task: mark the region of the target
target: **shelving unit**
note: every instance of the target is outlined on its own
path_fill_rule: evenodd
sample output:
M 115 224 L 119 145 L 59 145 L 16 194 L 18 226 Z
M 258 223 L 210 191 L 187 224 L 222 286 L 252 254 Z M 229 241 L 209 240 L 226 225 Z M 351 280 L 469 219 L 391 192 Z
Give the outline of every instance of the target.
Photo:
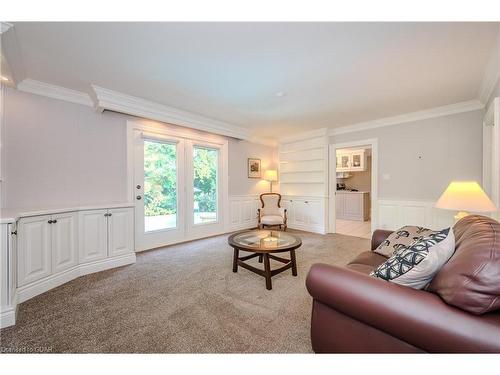
M 283 196 L 283 201 L 289 210 L 290 220 L 288 225 L 292 228 L 315 231 L 322 233 L 326 232 L 326 211 L 328 195 L 328 139 L 327 132 L 317 131 L 312 136 L 303 138 L 299 140 L 282 141 L 279 146 L 279 171 L 280 191 Z

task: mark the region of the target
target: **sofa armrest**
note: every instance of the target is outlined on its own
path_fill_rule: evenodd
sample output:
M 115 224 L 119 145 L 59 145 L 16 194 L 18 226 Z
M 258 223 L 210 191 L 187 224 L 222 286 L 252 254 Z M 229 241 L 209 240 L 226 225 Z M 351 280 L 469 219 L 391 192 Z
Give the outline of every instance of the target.
M 393 231 L 387 230 L 378 229 L 373 232 L 371 242 L 371 249 L 372 251 L 376 249 Z
M 446 304 L 435 294 L 398 285 L 344 268 L 322 264 L 315 264 L 310 269 L 306 282 L 307 289 L 314 299 L 352 318 L 376 328 L 410 344 L 429 352 L 500 352 L 500 313 L 494 313 L 481 316 L 476 316 Z

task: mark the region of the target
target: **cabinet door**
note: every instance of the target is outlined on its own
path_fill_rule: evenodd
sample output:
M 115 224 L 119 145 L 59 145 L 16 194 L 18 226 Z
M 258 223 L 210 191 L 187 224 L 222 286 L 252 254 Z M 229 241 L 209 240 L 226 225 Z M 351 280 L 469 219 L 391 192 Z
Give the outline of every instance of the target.
M 108 255 L 111 257 L 130 253 L 134 252 L 134 232 L 133 225 L 134 217 L 132 208 L 124 208 L 122 209 L 110 209 L 108 212 Z
M 103 259 L 107 257 L 107 215 L 107 210 L 91 210 L 89 211 L 83 211 L 79 213 L 79 258 L 81 263 Z
M 317 201 L 315 200 L 313 201 L 308 201 L 307 205 L 308 219 L 309 225 L 316 226 L 323 226 L 324 222 L 324 207 L 321 201 Z
M 352 156 L 348 154 L 344 154 L 340 156 L 340 166 L 341 170 L 345 170 L 349 168 L 350 166 L 350 156 Z
M 300 200 L 294 200 L 294 222 L 299 225 L 308 225 L 307 205 L 306 201 Z
M 77 213 L 65 213 L 63 214 L 53 215 L 51 219 L 55 222 L 51 225 L 52 243 L 52 266 L 53 274 L 67 269 L 77 265 L 78 261 L 77 223 Z
M 18 230 L 18 280 L 17 285 L 20 287 L 45 277 L 51 274 L 51 224 L 47 222 L 52 219 L 50 215 L 40 216 L 20 219 Z
M 346 219 L 355 220 L 362 220 L 363 214 L 363 194 L 345 194 L 345 198 L 344 213 Z

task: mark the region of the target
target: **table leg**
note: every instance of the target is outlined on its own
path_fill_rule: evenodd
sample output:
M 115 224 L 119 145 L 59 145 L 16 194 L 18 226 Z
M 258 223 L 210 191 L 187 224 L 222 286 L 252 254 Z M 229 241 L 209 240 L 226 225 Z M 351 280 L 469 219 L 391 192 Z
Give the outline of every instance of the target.
M 295 250 L 291 250 L 290 253 L 291 260 L 292 266 L 292 274 L 293 276 L 297 276 L 297 270 L 296 259 Z
M 238 248 L 234 248 L 233 266 L 233 272 L 237 273 L 238 265 L 239 249 Z
M 263 254 L 264 266 L 265 271 L 266 287 L 267 290 L 271 290 L 272 288 L 271 276 L 270 261 L 269 256 L 266 252 L 266 254 Z

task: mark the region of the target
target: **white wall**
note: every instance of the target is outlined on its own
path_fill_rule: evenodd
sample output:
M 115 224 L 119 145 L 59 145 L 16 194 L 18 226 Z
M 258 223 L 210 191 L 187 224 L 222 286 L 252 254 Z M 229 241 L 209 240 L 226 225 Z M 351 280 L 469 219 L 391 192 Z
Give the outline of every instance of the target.
M 265 169 L 277 169 L 277 158 L 276 149 L 272 147 L 264 145 L 230 139 L 229 142 L 228 159 L 229 169 L 229 195 L 237 195 L 258 194 L 269 191 L 270 185 L 267 181 L 258 179 L 248 178 L 247 165 L 247 158 L 254 158 L 261 159 L 262 177 Z M 274 184 L 272 190 L 276 192 Z
M 2 137 L 4 164 L 2 189 L 4 208 L 41 208 L 53 206 L 89 205 L 127 201 L 126 132 L 126 122 L 131 116 L 108 112 L 98 114 L 93 108 L 25 93 L 7 87 L 4 98 L 4 129 Z M 231 139 L 229 143 L 229 194 L 256 194 L 267 189 L 267 182 L 247 179 L 247 157 L 261 157 L 264 168 L 273 164 L 273 147 L 245 142 L 240 142 Z
M 471 180 L 482 181 L 482 123 L 484 110 L 470 112 L 417 121 L 403 124 L 338 135 L 330 137 L 330 143 L 340 143 L 373 138 L 378 138 L 379 157 L 378 162 L 378 199 L 428 200 L 433 201 L 437 200 L 451 180 Z M 390 179 L 384 179 L 383 175 L 389 175 Z

